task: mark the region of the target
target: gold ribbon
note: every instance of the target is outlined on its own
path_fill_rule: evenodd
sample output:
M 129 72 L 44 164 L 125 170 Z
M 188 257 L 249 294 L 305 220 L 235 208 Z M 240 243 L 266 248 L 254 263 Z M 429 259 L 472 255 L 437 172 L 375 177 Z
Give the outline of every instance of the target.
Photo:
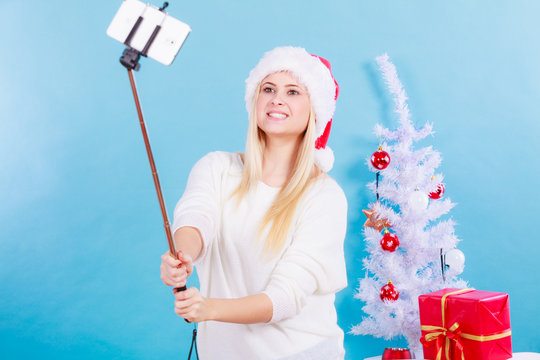
M 453 323 L 449 328 L 445 328 L 446 322 L 445 317 L 446 301 L 447 297 L 454 295 L 473 291 L 475 289 L 461 289 L 444 295 L 441 300 L 442 326 L 421 325 L 421 330 L 429 332 L 420 339 L 424 345 L 429 345 L 430 342 L 436 341 L 437 353 L 436 360 L 441 360 L 442 356 L 443 340 L 446 360 L 450 360 L 450 351 L 451 341 L 455 342 L 454 347 L 456 350 L 456 355 L 460 354 L 462 360 L 465 360 L 463 349 L 460 339 L 462 338 L 477 341 L 488 341 L 497 340 L 511 335 L 511 330 L 506 330 L 502 332 L 490 335 L 474 335 L 461 332 L 460 326 L 458 322 Z

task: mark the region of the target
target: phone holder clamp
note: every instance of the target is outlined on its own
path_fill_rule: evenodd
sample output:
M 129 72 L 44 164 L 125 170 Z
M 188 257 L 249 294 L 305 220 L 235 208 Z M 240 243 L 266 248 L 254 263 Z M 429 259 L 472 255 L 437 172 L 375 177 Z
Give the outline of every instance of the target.
M 120 58 L 120 63 L 129 70 L 139 71 L 140 66 L 139 61 L 141 56 L 146 57 L 149 49 L 152 44 L 159 33 L 161 29 L 161 25 L 156 25 L 151 35 L 145 45 L 142 51 L 139 51 L 131 47 L 131 41 L 138 29 L 143 20 L 143 16 L 139 16 L 139 17 L 128 35 L 124 43 L 127 47 Z M 159 10 L 162 11 L 169 5 L 166 1 Z

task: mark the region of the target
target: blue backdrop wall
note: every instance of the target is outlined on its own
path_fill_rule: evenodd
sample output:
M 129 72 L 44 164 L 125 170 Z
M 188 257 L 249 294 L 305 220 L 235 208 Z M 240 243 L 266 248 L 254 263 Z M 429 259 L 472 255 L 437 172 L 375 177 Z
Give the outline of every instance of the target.
M 445 175 L 446 194 L 459 204 L 451 213 L 467 261 L 463 278 L 476 288 L 510 293 L 514 351 L 540 351 L 538 296 L 539 290 L 537 215 L 539 178 L 540 84 L 539 2 L 529 1 L 373 1 L 208 1 L 171 1 L 169 13 L 191 25 L 193 32 L 171 68 L 146 59 L 136 76 L 166 200 L 170 213 L 183 190 L 190 167 L 204 154 L 212 150 L 243 151 L 247 120 L 243 102 L 244 80 L 263 52 L 279 45 L 298 45 L 331 60 L 341 91 L 330 141 L 337 158 L 331 174 L 342 186 L 349 200 L 349 227 L 346 242 L 349 285 L 337 298 L 340 325 L 347 330 L 362 319 L 361 302 L 352 298 L 360 276 L 364 276 L 361 259 L 366 256 L 361 232 L 364 219 L 361 211 L 373 198 L 364 185 L 374 178 L 364 161 L 379 145 L 372 130 L 377 121 L 394 128 L 397 124 L 389 98 L 373 58 L 388 51 L 404 84 L 415 124 L 434 123 L 435 134 L 420 145 L 433 145 L 444 157 L 438 170 Z M 124 46 L 106 36 L 105 31 L 122 1 L 63 2 L 65 1 L 0 1 L 0 109 L 0 357 L 6 359 L 38 357 L 45 359 L 102 358 L 160 359 L 186 357 L 192 329 L 174 314 L 171 292 L 159 279 L 160 255 L 167 249 L 160 214 L 125 70 L 117 63 Z M 380 354 L 386 345 L 403 345 L 401 338 L 387 342 L 367 336 L 345 335 L 347 359 L 359 359 Z

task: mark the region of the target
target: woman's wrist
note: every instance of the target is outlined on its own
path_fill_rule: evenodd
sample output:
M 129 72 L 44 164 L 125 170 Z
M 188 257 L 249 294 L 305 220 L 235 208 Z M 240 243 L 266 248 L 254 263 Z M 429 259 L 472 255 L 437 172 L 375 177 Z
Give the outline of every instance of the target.
M 219 313 L 219 300 L 221 299 L 211 298 L 206 298 L 208 312 L 206 321 L 220 321 L 219 318 L 220 318 Z

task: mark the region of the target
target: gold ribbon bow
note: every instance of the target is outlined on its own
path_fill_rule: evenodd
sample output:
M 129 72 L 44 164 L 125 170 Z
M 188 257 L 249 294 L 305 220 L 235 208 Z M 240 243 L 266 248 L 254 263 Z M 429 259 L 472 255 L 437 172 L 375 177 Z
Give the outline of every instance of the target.
M 446 300 L 449 296 L 473 291 L 475 289 L 463 289 L 445 294 L 441 300 L 442 326 L 421 325 L 421 330 L 429 332 L 420 338 L 423 345 L 431 346 L 433 341 L 435 341 L 436 349 L 437 353 L 436 360 L 441 360 L 442 356 L 443 344 L 444 346 L 446 360 L 450 360 L 450 350 L 452 342 L 454 343 L 454 359 L 458 359 L 465 360 L 461 338 L 477 341 L 486 341 L 497 340 L 511 335 L 511 330 L 506 330 L 502 332 L 485 336 L 474 335 L 461 332 L 460 326 L 457 321 L 448 328 L 444 327 L 446 323 L 445 318 L 445 314 Z

